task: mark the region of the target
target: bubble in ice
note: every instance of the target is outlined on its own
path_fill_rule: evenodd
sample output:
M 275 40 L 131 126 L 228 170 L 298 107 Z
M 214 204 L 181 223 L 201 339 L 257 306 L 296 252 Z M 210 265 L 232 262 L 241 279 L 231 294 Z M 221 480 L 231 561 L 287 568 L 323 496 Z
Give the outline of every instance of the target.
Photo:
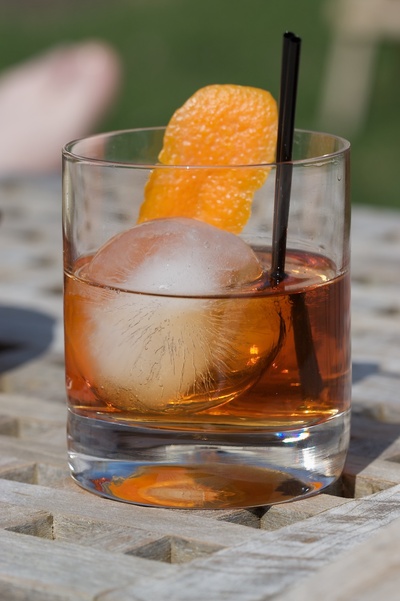
M 83 279 L 99 284 L 88 292 L 78 291 L 76 295 L 80 300 L 85 317 L 80 323 L 75 347 L 86 345 L 85 357 L 80 368 L 82 374 L 86 370 L 93 389 L 120 410 L 146 412 L 198 410 L 229 400 L 253 384 L 276 354 L 281 336 L 280 317 L 270 297 L 250 298 L 239 293 L 260 278 L 263 270 L 253 250 L 237 236 L 199 221 L 185 218 L 170 218 L 146 222 L 114 237 L 99 250 L 82 274 Z

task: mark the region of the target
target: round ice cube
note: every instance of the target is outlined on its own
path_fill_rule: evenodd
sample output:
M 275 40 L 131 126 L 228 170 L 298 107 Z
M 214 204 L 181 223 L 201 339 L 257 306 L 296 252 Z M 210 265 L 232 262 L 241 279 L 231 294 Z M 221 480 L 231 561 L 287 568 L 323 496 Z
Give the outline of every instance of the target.
M 82 271 L 71 294 L 78 316 L 76 330 L 70 334 L 79 371 L 97 394 L 116 409 L 141 412 L 178 411 L 205 408 L 226 401 L 254 383 L 267 362 L 271 361 L 279 345 L 280 319 L 272 299 L 240 296 L 242 290 L 248 291 L 262 273 L 260 263 L 251 248 L 237 236 L 199 221 L 185 218 L 169 218 L 144 223 L 116 236 L 103 246 Z

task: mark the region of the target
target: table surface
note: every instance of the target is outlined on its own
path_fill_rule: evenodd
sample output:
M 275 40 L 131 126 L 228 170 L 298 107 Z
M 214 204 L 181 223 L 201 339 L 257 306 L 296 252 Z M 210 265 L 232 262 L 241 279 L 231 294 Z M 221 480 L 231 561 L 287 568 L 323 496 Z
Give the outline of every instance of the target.
M 61 211 L 59 179 L 0 181 L 0 599 L 39 601 L 165 601 L 262 601 L 270 599 L 288 600 L 381 600 L 385 594 L 397 598 L 400 582 L 400 556 L 398 552 L 400 527 L 400 212 L 354 207 L 352 234 L 353 273 L 352 304 L 353 368 L 353 409 L 351 446 L 343 477 L 329 493 L 296 502 L 252 510 L 186 511 L 143 508 L 102 499 L 80 489 L 69 478 L 66 460 L 64 383 L 63 374 Z

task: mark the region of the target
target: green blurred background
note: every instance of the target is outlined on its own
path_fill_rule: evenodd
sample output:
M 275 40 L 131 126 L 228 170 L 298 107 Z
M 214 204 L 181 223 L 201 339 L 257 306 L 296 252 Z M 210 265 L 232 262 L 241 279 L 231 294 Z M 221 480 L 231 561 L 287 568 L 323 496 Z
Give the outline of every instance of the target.
M 97 130 L 165 124 L 175 109 L 180 105 L 199 87 L 212 83 L 233 83 L 264 87 L 279 97 L 280 58 L 282 34 L 286 30 L 292 30 L 303 38 L 296 127 L 312 129 L 319 127 L 318 116 L 327 58 L 332 32 L 325 8 L 326 0 L 93 0 L 0 0 L 0 66 L 1 70 L 53 45 L 90 38 L 99 38 L 109 41 L 119 52 L 123 62 L 124 86 L 118 102 Z M 400 208 L 400 186 L 398 176 L 398 139 L 400 131 L 400 113 L 398 109 L 400 97 L 400 48 L 398 42 L 388 40 L 380 42 L 366 122 L 357 134 L 349 137 L 352 143 L 352 202 Z M 346 136 L 346 131 L 333 131 L 328 122 L 323 129 Z

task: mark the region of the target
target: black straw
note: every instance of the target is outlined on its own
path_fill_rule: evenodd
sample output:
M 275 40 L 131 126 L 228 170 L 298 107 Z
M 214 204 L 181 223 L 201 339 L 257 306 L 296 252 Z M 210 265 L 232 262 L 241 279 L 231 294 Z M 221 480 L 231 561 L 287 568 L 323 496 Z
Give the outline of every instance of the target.
M 277 287 L 285 277 L 285 267 L 287 234 L 292 178 L 292 155 L 300 55 L 301 39 L 291 32 L 285 32 L 283 42 L 282 63 L 277 145 L 275 194 L 270 282 L 273 287 Z M 323 383 L 320 373 L 312 336 L 312 331 L 304 292 L 289 295 L 293 328 L 294 340 L 303 398 L 308 399 L 317 399 L 323 389 Z
M 300 58 L 301 38 L 290 32 L 285 32 L 283 40 L 280 98 L 279 109 L 277 148 L 276 163 L 277 161 L 276 176 L 274 213 L 271 270 L 270 277 L 272 286 L 277 286 L 285 276 L 286 243 L 291 189 L 292 177 L 292 154 L 299 65 Z

